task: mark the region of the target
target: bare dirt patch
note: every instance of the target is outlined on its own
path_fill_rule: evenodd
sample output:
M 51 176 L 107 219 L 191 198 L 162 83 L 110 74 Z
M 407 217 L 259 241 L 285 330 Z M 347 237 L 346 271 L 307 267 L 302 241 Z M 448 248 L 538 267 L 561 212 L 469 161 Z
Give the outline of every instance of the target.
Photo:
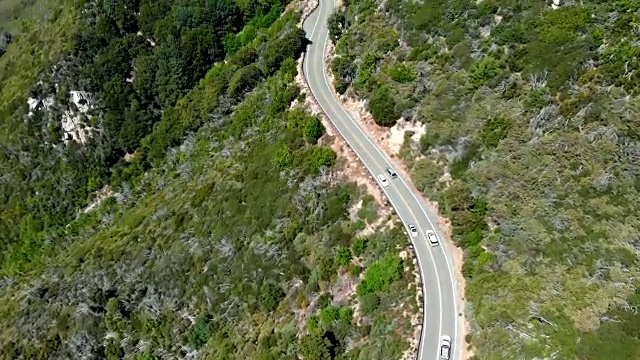
M 343 270 L 339 272 L 338 277 L 337 283 L 331 288 L 331 293 L 334 304 L 343 305 L 341 304 L 347 303 L 355 296 L 356 292 L 357 284 L 358 280 L 354 278 L 346 271 Z
M 86 213 L 91 211 L 97 209 L 104 200 L 110 197 L 115 195 L 115 191 L 114 193 L 111 188 L 107 185 L 95 193 L 95 197 L 93 201 L 91 201 L 83 211 L 83 213 Z
M 463 325 L 459 331 L 460 340 L 464 346 L 460 349 L 461 353 L 460 359 L 464 360 L 469 359 L 474 355 L 473 350 L 470 345 L 466 340 L 466 335 L 471 332 L 471 326 L 468 320 L 465 316 L 465 307 L 466 300 L 464 296 L 465 292 L 466 282 L 464 276 L 462 275 L 463 253 L 461 248 L 453 246 L 451 242 L 447 242 L 446 244 L 449 254 L 452 254 L 453 258 L 453 263 L 457 285 L 457 290 L 460 295 L 460 301 L 458 305 L 458 315 Z
M 124 158 L 125 161 L 130 162 L 134 159 L 137 153 L 137 150 L 132 153 L 125 153 Z

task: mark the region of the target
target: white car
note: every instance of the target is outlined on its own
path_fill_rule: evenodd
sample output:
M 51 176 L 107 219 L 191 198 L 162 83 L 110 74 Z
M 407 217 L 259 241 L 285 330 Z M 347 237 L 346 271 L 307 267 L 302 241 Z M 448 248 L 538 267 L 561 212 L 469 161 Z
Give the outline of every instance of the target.
M 451 349 L 451 339 L 448 335 L 443 335 L 441 339 L 440 349 L 439 350 L 439 354 L 441 359 L 450 359 Z
M 378 181 L 380 182 L 383 187 L 388 187 L 389 185 L 388 181 L 384 175 L 383 174 L 379 174 L 377 177 Z
M 437 246 L 439 245 L 439 241 L 437 237 L 437 236 L 433 230 L 428 230 L 424 233 L 426 233 L 426 236 L 431 246 Z
M 408 224 L 407 226 L 409 230 L 412 237 L 416 237 L 418 236 L 418 232 L 416 226 L 412 224 Z

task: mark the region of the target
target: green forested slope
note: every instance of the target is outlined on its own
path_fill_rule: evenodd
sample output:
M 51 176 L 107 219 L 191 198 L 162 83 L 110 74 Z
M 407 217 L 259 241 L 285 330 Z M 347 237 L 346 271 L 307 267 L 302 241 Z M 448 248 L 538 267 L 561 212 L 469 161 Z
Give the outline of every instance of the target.
M 305 96 L 293 82 L 297 60 L 306 43 L 304 31 L 296 27 L 301 15 L 295 11 L 283 13 L 283 2 L 215 1 L 200 2 L 110 2 L 60 4 L 69 23 L 50 23 L 52 34 L 31 33 L 33 40 L 49 42 L 49 49 L 30 48 L 26 33 L 17 33 L 1 60 L 2 99 L 14 99 L 2 104 L 0 247 L 3 257 L 0 268 L 0 359 L 156 359 L 179 358 L 228 359 L 384 359 L 400 358 L 414 332 L 411 318 L 418 310 L 411 261 L 399 255 L 409 245 L 401 225 L 378 218 L 376 203 L 353 184 L 343 184 L 332 174 L 337 155 L 317 142 L 325 132 L 319 119 L 289 105 Z M 69 92 L 78 90 L 94 95 L 95 105 L 83 120 L 99 130 L 84 144 L 61 141 L 60 118 L 69 107 Z M 113 192 L 93 211 L 82 211 L 107 184 Z M 54 105 L 28 113 L 27 96 L 43 101 L 52 96 Z M 43 51 L 41 62 L 27 63 L 23 51 Z M 378 219 L 383 223 L 364 236 L 357 233 Z M 53 37 L 54 31 L 67 31 L 71 39 Z M 128 161 L 121 159 L 125 152 L 136 154 Z
M 427 196 L 440 202 L 442 211 L 454 221 L 454 241 L 466 250 L 464 270 L 472 331 L 470 339 L 478 359 L 552 358 L 565 359 L 640 359 L 640 318 L 635 314 L 640 301 L 638 282 L 640 171 L 638 163 L 640 151 L 638 79 L 640 68 L 637 25 L 640 20 L 640 3 L 631 0 L 562 2 L 556 10 L 549 1 L 392 1 L 352 0 L 329 21 L 338 53 L 331 66 L 336 78 L 336 88 L 368 99 L 368 107 L 378 124 L 393 125 L 400 116 L 425 123 L 427 132 L 418 145 L 407 142 L 400 153 L 411 170 L 413 180 Z
M 173 121 L 179 112 L 166 111 L 173 107 L 178 99 L 197 85 L 214 63 L 234 54 L 236 50 L 252 42 L 253 49 L 281 31 L 286 22 L 270 32 L 265 30 L 282 14 L 285 2 L 277 0 L 257 3 L 221 0 L 201 1 L 118 1 L 35 3 L 24 9 L 24 18 L 9 22 L 7 27 L 14 30 L 11 44 L 0 58 L 0 141 L 3 150 L 0 154 L 0 168 L 3 174 L 0 189 L 0 249 L 4 254 L 1 272 L 14 273 L 47 251 L 63 233 L 62 229 L 103 185 L 110 184 L 115 191 L 122 181 L 121 171 L 127 167 L 129 176 L 147 170 L 152 162 L 163 157 L 169 147 L 177 145 L 185 134 L 198 128 L 214 108 L 218 114 L 228 114 L 249 87 L 223 98 L 213 94 L 202 106 L 200 116 L 190 115 L 189 123 Z M 89 94 L 93 103 L 90 113 L 83 115 L 85 125 L 98 129 L 82 147 L 75 142 L 63 144 L 61 119 L 66 111 L 76 110 L 70 99 L 70 91 L 80 91 Z M 122 156 L 127 152 L 133 153 L 144 140 L 152 145 L 150 151 L 139 150 L 136 166 L 129 166 Z M 42 107 L 28 116 L 27 97 L 46 103 L 50 99 L 53 104 L 48 108 Z M 282 51 L 285 58 L 302 50 L 293 43 Z M 262 66 L 260 75 L 278 68 L 279 62 Z M 233 75 L 237 69 L 229 65 L 220 79 Z M 303 34 L 291 34 L 292 39 L 302 39 Z M 162 131 L 151 132 L 156 124 Z
M 243 101 L 232 115 L 207 125 L 169 152 L 167 162 L 139 179 L 138 186 L 106 200 L 99 210 L 82 215 L 65 229 L 66 247 L 42 260 L 42 266 L 3 284 L 0 312 L 2 357 L 9 359 L 20 358 L 59 359 L 84 357 L 157 359 L 198 354 L 200 358 L 229 359 L 296 359 L 299 353 L 310 359 L 347 358 L 351 359 L 398 358 L 407 345 L 400 335 L 411 333 L 402 311 L 416 312 L 415 289 L 407 288 L 414 275 L 404 271 L 396 246 L 407 246 L 406 236 L 399 225 L 394 231 L 379 229 L 377 235 L 354 239 L 355 224 L 346 218 L 347 208 L 360 196 L 352 186 L 334 185 L 330 172 L 335 156 L 330 149 L 313 145 L 317 138 L 303 139 L 304 121 L 318 121 L 312 117 L 300 117 L 300 112 L 283 113 L 299 91 L 288 83 L 295 69 L 285 67 Z M 372 272 L 366 274 L 360 300 L 332 298 L 331 289 L 342 281 L 358 282 L 357 276 L 371 265 Z M 362 221 L 374 221 L 376 210 L 367 205 Z M 357 321 L 352 306 L 360 302 Z M 204 85 L 202 96 L 215 88 Z M 349 357 L 340 356 L 349 345 Z M 202 100 L 194 94 L 188 101 Z M 374 310 L 384 306 L 382 315 Z M 350 259 L 357 256 L 357 266 Z M 304 313 L 310 315 L 306 324 Z

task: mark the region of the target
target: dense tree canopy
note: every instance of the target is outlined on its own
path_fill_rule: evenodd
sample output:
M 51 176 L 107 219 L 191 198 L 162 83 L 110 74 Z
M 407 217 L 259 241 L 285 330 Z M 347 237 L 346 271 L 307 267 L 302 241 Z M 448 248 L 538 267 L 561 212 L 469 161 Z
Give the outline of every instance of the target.
M 20 184 L 13 180 L 2 190 L 4 223 L 0 248 L 5 249 L 16 241 L 16 251 L 27 253 L 15 258 L 12 250 L 4 254 L 21 262 L 40 248 L 41 239 L 28 246 L 14 228 L 28 212 L 38 219 L 48 219 L 45 226 L 39 228 L 36 237 L 42 239 L 57 226 L 67 223 L 75 216 L 76 208 L 87 201 L 89 180 L 107 185 L 113 172 L 118 185 L 123 174 L 143 170 L 150 159 L 144 151 L 139 151 L 142 156 L 126 171 L 122 172 L 121 158 L 126 153 L 133 153 L 143 144 L 154 143 L 151 161 L 163 157 L 168 148 L 179 143 L 187 131 L 192 131 L 202 124 L 202 117 L 188 124 L 181 122 L 170 125 L 171 129 L 165 133 L 167 139 L 143 140 L 152 135 L 154 127 L 167 130 L 161 120 L 169 121 L 172 107 L 203 78 L 215 62 L 227 57 L 222 40 L 226 35 L 234 37 L 248 25 L 253 31 L 270 26 L 276 18 L 272 11 L 282 12 L 283 2 L 276 0 L 262 1 L 258 4 L 243 4 L 230 0 L 216 0 L 187 3 L 176 1 L 106 0 L 83 4 L 82 15 L 74 15 L 66 22 L 51 23 L 65 31 L 78 30 L 67 36 L 59 35 L 63 39 L 70 39 L 67 53 L 49 57 L 49 62 L 64 58 L 55 67 L 52 75 L 41 75 L 41 82 L 31 89 L 31 95 L 43 104 L 48 97 L 53 97 L 55 108 L 38 110 L 26 124 L 22 119 L 25 107 L 15 106 L 4 97 L 2 112 L 8 115 L 2 118 L 12 135 L 3 134 L 7 153 L 1 166 L 9 170 L 11 179 L 30 178 L 39 182 Z M 68 99 L 68 90 L 80 91 L 91 95 L 91 108 L 84 125 L 99 129 L 82 147 L 74 144 L 54 150 L 41 143 L 60 144 L 62 138 L 60 118 L 70 105 Z M 2 95 L 8 97 L 24 85 L 19 101 L 25 103 L 29 83 L 21 79 L 3 88 Z M 230 94 L 234 102 L 262 78 L 255 72 L 247 74 L 240 91 Z M 10 155 L 20 149 L 27 152 L 29 161 Z M 75 14 L 74 4 L 59 4 L 70 14 Z M 6 55 L 5 64 L 18 63 L 13 55 Z M 9 71 L 23 77 L 32 69 Z M 287 55 L 296 57 L 301 51 L 299 47 Z M 247 43 L 254 39 L 245 34 L 242 39 Z M 57 176 L 66 179 L 63 183 L 53 179 Z M 260 53 L 248 60 L 256 62 Z M 31 46 L 19 41 L 16 46 Z M 304 33 L 296 32 L 296 36 L 304 38 Z M 37 44 L 33 44 L 34 48 L 43 48 Z M 26 166 L 17 166 L 22 161 Z

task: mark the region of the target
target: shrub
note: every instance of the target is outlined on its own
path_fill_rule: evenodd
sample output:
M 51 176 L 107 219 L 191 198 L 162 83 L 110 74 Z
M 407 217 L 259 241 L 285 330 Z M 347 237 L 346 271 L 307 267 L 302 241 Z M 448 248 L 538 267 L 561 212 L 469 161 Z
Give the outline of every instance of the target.
M 305 140 L 309 143 L 315 144 L 321 138 L 324 133 L 325 129 L 320 119 L 316 116 L 307 116 L 304 124 L 303 133 Z
M 396 103 L 394 99 L 390 94 L 390 90 L 388 86 L 381 86 L 376 92 L 368 103 L 368 108 L 377 124 L 384 126 L 394 126 L 400 115 L 396 109 Z
M 332 190 L 326 202 L 326 207 L 324 213 L 322 217 L 322 223 L 326 224 L 330 224 L 334 223 L 338 220 L 345 217 L 347 213 L 348 206 L 351 201 L 351 195 L 348 187 L 344 186 Z
M 351 263 L 348 267 L 348 270 L 352 277 L 359 277 L 362 271 L 362 268 L 359 266 L 352 264 Z
M 349 264 L 349 263 L 351 259 L 351 253 L 349 249 L 344 247 L 339 247 L 336 253 L 336 257 L 335 260 L 336 266 L 340 267 Z
M 371 314 L 379 308 L 380 304 L 380 298 L 377 294 L 373 293 L 369 293 L 359 297 L 360 309 L 362 313 L 366 315 Z
M 355 256 L 359 256 L 363 254 L 368 244 L 368 239 L 366 238 L 359 237 L 354 240 L 352 247 L 353 253 Z
M 259 56 L 256 50 L 250 47 L 246 47 L 239 50 L 235 55 L 232 60 L 232 62 L 242 67 L 250 65 L 258 60 Z
M 197 189 L 195 194 L 191 202 L 192 206 L 195 208 L 199 207 L 211 194 L 215 187 L 215 183 L 214 182 L 210 182 L 206 184 Z
M 317 307 L 321 309 L 326 307 L 330 306 L 331 302 L 330 296 L 328 293 L 324 292 L 319 296 L 317 303 Z
M 339 320 L 343 322 L 348 324 L 351 323 L 353 316 L 353 311 L 350 307 L 346 306 L 339 308 L 338 315 Z
M 330 38 L 334 43 L 339 40 L 342 35 L 346 22 L 346 13 L 343 11 L 335 10 L 330 16 L 328 20 L 328 27 Z
M 303 125 L 307 116 L 305 112 L 302 108 L 294 108 L 286 113 L 286 124 L 287 128 L 291 130 L 296 129 L 300 129 Z
M 264 71 L 266 74 L 270 75 L 274 73 L 279 69 L 282 62 L 289 57 L 296 58 L 303 52 L 307 42 L 304 30 L 299 28 L 295 28 L 285 35 L 285 36 L 270 43 L 263 53 Z
M 539 33 L 539 37 L 544 43 L 555 46 L 560 46 L 568 43 L 572 41 L 576 38 L 580 31 L 584 30 L 588 22 L 590 22 L 589 10 L 585 7 L 563 7 L 554 11 L 547 11 L 544 16 L 537 21 L 536 27 Z
M 526 28 L 520 23 L 511 24 L 507 25 L 503 23 L 496 25 L 492 31 L 492 36 L 498 44 L 503 45 L 510 45 L 516 43 L 524 44 L 529 40 L 527 36 Z
M 428 131 L 427 133 L 422 136 L 421 136 L 419 141 L 421 150 L 423 154 L 427 154 L 430 149 L 437 145 L 440 138 L 440 134 L 438 132 L 434 131 Z
M 395 30 L 391 27 L 386 27 L 373 36 L 376 36 L 377 40 L 377 46 L 378 52 L 384 54 L 390 52 L 399 46 L 398 39 L 399 41 L 399 36 Z
M 499 74 L 499 70 L 500 66 L 498 61 L 491 56 L 487 56 L 476 62 L 472 65 L 470 70 L 472 83 L 475 87 L 480 87 L 484 85 L 494 78 Z
M 415 80 L 415 75 L 413 71 L 412 67 L 406 64 L 395 64 L 390 71 L 390 75 L 393 80 L 400 83 L 407 83 Z
M 311 334 L 305 336 L 301 342 L 300 351 L 305 359 L 314 360 L 332 360 L 332 350 L 334 347 L 330 339 L 320 334 Z
M 200 349 L 208 340 L 211 335 L 212 331 L 211 321 L 212 319 L 211 315 L 207 314 L 203 314 L 198 316 L 191 332 L 189 336 L 189 343 L 196 349 Z
M 381 291 L 385 289 L 393 282 L 401 278 L 403 270 L 401 260 L 398 255 L 389 253 L 381 260 L 371 265 L 367 271 L 364 280 L 358 285 L 357 290 L 358 295 L 360 296 Z
M 335 77 L 334 84 L 336 91 L 340 94 L 344 94 L 349 86 L 352 82 L 355 75 L 354 58 L 349 56 L 336 56 L 331 62 L 331 71 Z
M 251 64 L 238 70 L 231 79 L 229 85 L 227 92 L 227 96 L 231 98 L 239 98 L 252 89 L 259 83 L 263 76 L 262 72 L 256 64 Z
M 490 149 L 496 148 L 500 141 L 506 137 L 509 130 L 512 126 L 512 120 L 508 117 L 499 115 L 492 117 L 485 122 L 482 128 L 481 133 L 481 137 L 483 145 L 487 148 Z
M 282 145 L 281 147 L 276 150 L 273 161 L 274 164 L 277 168 L 282 169 L 284 168 L 292 163 L 292 157 L 290 149 L 285 145 Z
M 271 312 L 275 310 L 282 299 L 284 299 L 286 295 L 280 286 L 270 282 L 266 282 L 261 286 L 260 293 L 260 304 L 263 310 L 267 312 Z
M 310 173 L 315 174 L 319 172 L 320 168 L 325 167 L 331 167 L 335 164 L 336 156 L 335 152 L 331 148 L 324 146 L 319 147 L 315 146 L 311 149 L 310 158 L 310 167 L 309 169 Z
M 327 306 L 321 310 L 319 318 L 320 318 L 321 323 L 325 325 L 329 325 L 338 320 L 339 318 L 339 309 L 333 306 Z
M 306 326 L 308 332 L 312 333 L 318 330 L 318 317 L 314 315 L 313 315 L 309 317 L 307 321 Z
M 284 76 L 285 81 L 289 82 L 293 82 L 298 73 L 297 70 L 297 63 L 292 57 L 288 57 L 282 62 L 280 66 L 280 70 L 279 70 Z

